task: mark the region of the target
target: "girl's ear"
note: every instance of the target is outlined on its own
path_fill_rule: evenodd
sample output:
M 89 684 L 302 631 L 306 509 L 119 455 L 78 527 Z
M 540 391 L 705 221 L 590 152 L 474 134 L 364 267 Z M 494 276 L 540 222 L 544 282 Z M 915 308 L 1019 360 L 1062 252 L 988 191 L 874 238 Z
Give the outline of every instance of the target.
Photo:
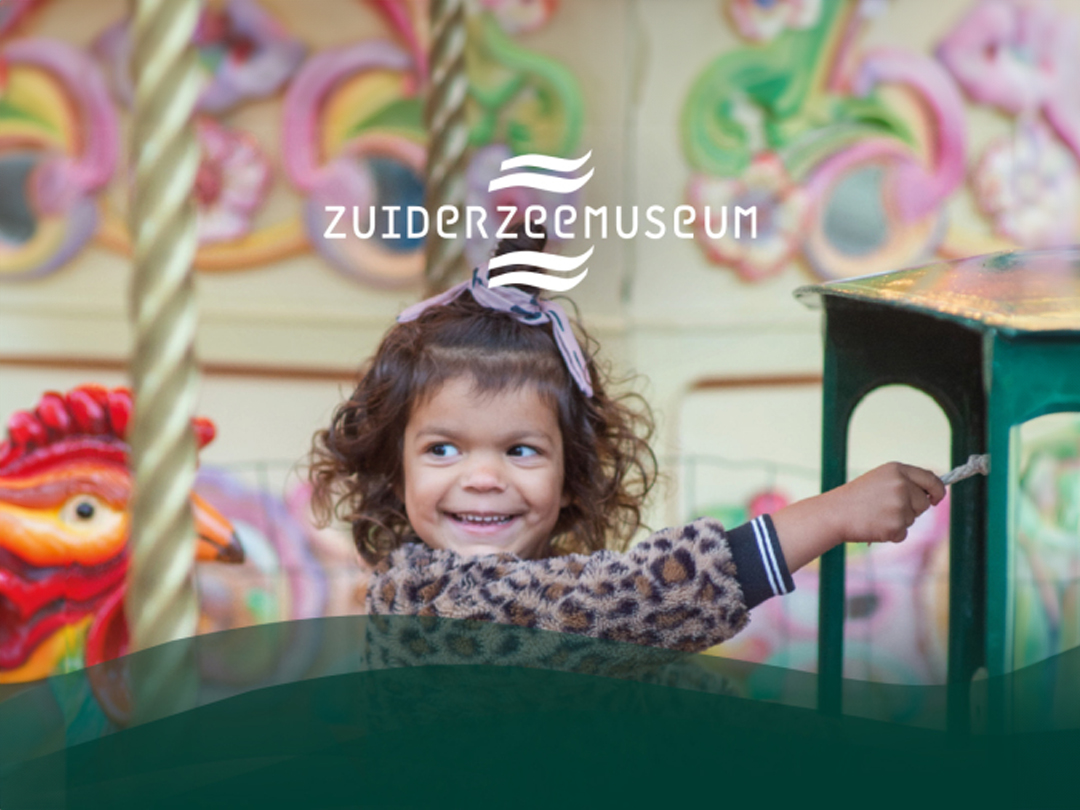
M 565 508 L 571 505 L 571 497 L 569 492 L 565 488 L 560 501 L 560 508 Z

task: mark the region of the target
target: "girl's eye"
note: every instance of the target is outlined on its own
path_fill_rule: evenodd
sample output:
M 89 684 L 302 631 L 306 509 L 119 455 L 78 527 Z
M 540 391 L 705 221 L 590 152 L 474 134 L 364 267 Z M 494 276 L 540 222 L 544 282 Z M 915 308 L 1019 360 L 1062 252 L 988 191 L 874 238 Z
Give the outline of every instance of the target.
M 438 458 L 449 458 L 459 455 L 460 451 L 454 445 L 447 443 L 441 443 L 430 446 L 427 452 Z
M 526 445 L 516 445 L 510 449 L 508 454 L 513 457 L 527 457 L 538 456 L 539 452 L 536 448 Z

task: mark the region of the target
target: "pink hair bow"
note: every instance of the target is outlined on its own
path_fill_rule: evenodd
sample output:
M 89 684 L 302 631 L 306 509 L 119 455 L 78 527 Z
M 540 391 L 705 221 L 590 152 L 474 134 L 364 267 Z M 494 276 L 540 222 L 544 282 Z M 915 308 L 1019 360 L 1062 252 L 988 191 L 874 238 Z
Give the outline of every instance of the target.
M 489 287 L 486 269 L 474 269 L 471 279 L 460 283 L 440 294 L 408 307 L 398 315 L 397 321 L 402 323 L 414 320 L 431 307 L 448 304 L 467 290 L 481 306 L 508 313 L 520 322 L 532 325 L 551 323 L 554 337 L 558 348 L 572 377 L 582 392 L 588 397 L 594 396 L 589 373 L 582 351 L 570 327 L 568 316 L 559 304 L 542 299 L 511 286 Z

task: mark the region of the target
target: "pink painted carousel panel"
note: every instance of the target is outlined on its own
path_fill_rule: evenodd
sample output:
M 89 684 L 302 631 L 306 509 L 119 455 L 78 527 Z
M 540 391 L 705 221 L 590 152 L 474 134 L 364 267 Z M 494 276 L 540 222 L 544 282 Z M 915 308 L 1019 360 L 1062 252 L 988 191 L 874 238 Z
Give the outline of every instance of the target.
M 423 206 L 426 147 L 423 102 L 428 65 L 427 3 L 417 0 L 330 0 L 306 6 L 270 0 L 223 0 L 206 3 L 194 39 L 204 80 L 195 127 L 203 153 L 195 193 L 198 215 L 198 271 L 217 272 L 259 269 L 292 257 L 311 255 L 352 280 L 381 287 L 411 286 L 419 282 L 423 266 L 423 235 L 413 235 L 387 210 Z M 46 275 L 76 260 L 88 245 L 97 245 L 119 256 L 129 256 L 132 244 L 126 223 L 127 172 L 121 158 L 133 100 L 131 27 L 127 5 L 110 1 L 39 0 L 6 4 L 0 20 L 0 182 L 7 191 L 0 209 L 0 279 L 27 279 Z M 558 3 L 485 0 L 469 15 L 470 139 L 476 155 L 468 169 L 470 187 L 485 187 L 495 158 L 532 151 L 565 156 L 576 148 L 582 129 L 583 103 L 576 78 L 564 64 L 529 48 L 528 37 L 547 26 L 558 11 Z M 336 206 L 350 212 L 343 225 L 368 238 L 328 239 Z M 476 239 L 470 253 L 483 256 L 492 245 Z
M 707 261 L 756 284 L 797 266 L 820 280 L 844 279 L 929 261 L 1011 249 L 1062 246 L 1076 241 L 1080 229 L 1080 108 L 1075 91 L 1075 55 L 1080 19 L 1072 5 L 985 0 L 924 5 L 871 0 L 827 2 L 821 0 L 724 0 L 715 23 L 734 34 L 734 42 L 700 70 L 686 96 L 681 119 L 683 151 L 691 172 L 686 184 L 685 199 L 697 212 L 698 243 Z M 756 234 L 740 234 L 724 215 L 732 207 L 757 208 Z

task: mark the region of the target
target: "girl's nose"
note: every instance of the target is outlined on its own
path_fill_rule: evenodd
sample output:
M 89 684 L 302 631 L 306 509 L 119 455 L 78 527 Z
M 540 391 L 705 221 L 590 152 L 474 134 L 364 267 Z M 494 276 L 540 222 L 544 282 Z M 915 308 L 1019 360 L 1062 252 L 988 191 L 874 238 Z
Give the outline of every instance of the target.
M 462 487 L 468 490 L 476 492 L 498 492 L 506 489 L 506 483 L 501 471 L 501 464 L 496 460 L 480 455 L 470 460 L 461 482 Z

